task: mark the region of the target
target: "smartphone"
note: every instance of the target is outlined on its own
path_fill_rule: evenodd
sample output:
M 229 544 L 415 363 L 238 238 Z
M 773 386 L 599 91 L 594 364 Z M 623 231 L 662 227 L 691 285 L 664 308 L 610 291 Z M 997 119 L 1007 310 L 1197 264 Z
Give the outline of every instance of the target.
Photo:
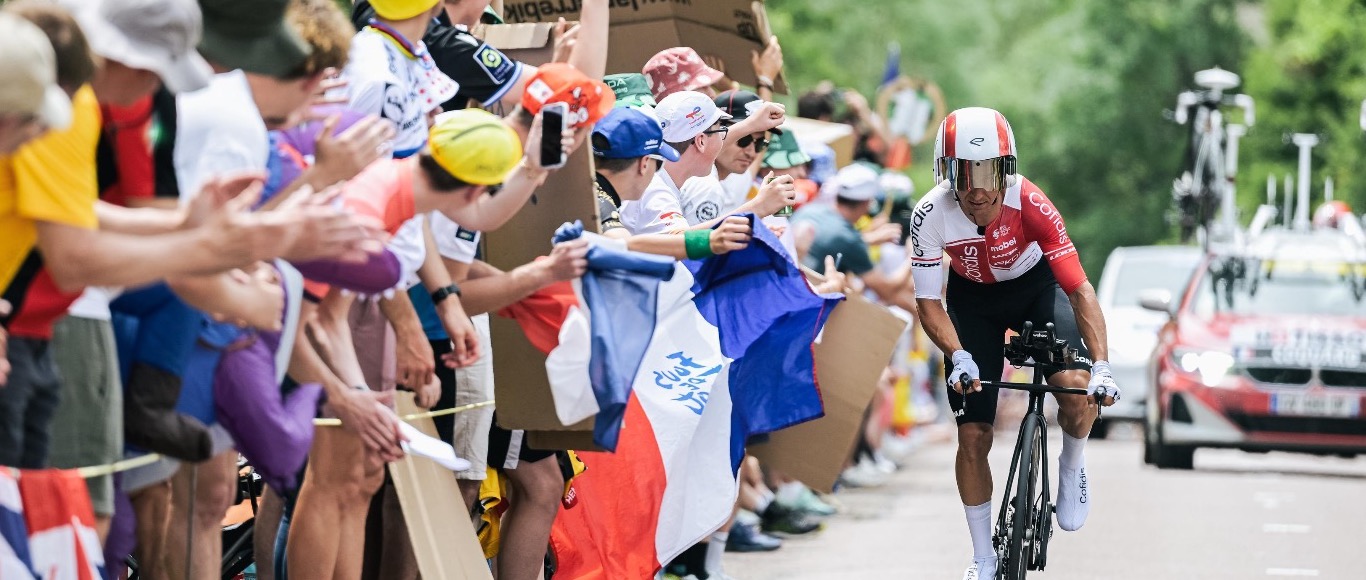
M 562 140 L 565 122 L 568 112 L 568 104 L 561 102 L 557 102 L 544 105 L 541 111 L 542 119 L 542 131 L 540 145 L 540 166 L 546 169 L 554 169 L 562 167 L 566 162 L 563 152 Z

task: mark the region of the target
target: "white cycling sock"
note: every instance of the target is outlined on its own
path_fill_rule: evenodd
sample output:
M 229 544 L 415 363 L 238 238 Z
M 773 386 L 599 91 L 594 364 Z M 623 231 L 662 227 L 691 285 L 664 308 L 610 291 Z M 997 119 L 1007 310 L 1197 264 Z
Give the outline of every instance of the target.
M 775 498 L 775 494 L 766 488 L 759 488 L 759 496 L 756 502 L 756 514 L 762 515 L 773 501 Z
M 722 531 L 717 531 L 710 536 L 705 557 L 705 569 L 708 575 L 720 575 L 723 571 L 722 559 L 724 554 L 728 538 L 728 532 Z
M 1059 458 L 1059 472 L 1058 495 L 1056 514 L 1059 527 L 1067 531 L 1075 531 L 1083 526 L 1089 514 L 1089 508 L 1092 502 L 1092 496 L 1086 471 L 1083 452 L 1085 440 L 1072 437 L 1064 432 L 1063 437 L 1063 448 Z
M 963 505 L 973 545 L 974 561 L 994 556 L 995 552 L 992 542 L 992 503 L 989 501 L 983 504 L 975 506 Z
M 1059 466 L 1064 469 L 1068 468 L 1077 469 L 1084 466 L 1084 450 L 1086 438 L 1075 438 L 1064 432 L 1062 448 L 1059 458 Z

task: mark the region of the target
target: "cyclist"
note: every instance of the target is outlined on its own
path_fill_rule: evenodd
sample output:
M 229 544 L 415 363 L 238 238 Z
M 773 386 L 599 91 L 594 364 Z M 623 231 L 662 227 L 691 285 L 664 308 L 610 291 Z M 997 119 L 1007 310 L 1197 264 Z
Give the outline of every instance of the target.
M 999 379 L 1003 371 L 1003 334 L 1031 320 L 1039 329 L 1051 321 L 1058 336 L 1079 350 L 1077 361 L 1066 370 L 1047 377 L 1049 384 L 1107 394 L 1101 404 L 1110 405 L 1121 396 L 1109 368 L 1104 320 L 1092 285 L 1088 282 L 1058 210 L 1038 187 L 1017 173 L 1017 148 L 1008 121 L 996 110 L 975 107 L 954 111 L 941 123 L 935 145 L 935 177 L 939 185 L 922 198 L 912 215 L 910 235 L 914 284 L 923 326 L 934 343 L 951 356 L 945 363 L 951 405 L 957 418 L 959 443 L 954 471 L 973 542 L 974 560 L 964 579 L 994 578 L 998 562 L 992 545 L 991 506 L 992 481 L 987 459 L 992 442 L 998 389 L 981 385 L 981 378 Z M 1059 423 L 1063 430 L 1057 513 L 1059 526 L 1071 532 L 1083 526 L 1090 504 L 1082 448 L 1096 415 L 1093 399 L 1077 395 L 1058 395 Z M 971 379 L 966 386 L 955 379 L 965 373 Z M 964 390 L 974 394 L 964 409 Z M 952 267 L 941 268 L 946 251 Z

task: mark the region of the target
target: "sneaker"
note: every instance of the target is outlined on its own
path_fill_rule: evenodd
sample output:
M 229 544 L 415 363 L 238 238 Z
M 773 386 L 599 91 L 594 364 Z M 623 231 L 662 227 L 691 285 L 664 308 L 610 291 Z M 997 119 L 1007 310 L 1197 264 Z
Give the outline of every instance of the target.
M 821 528 L 822 524 L 819 518 L 810 514 L 784 506 L 775 501 L 770 504 L 764 513 L 760 514 L 762 531 L 773 533 L 773 532 L 791 535 L 800 535 L 810 533 Z
M 885 483 L 887 475 L 876 468 L 870 460 L 864 459 L 857 464 L 844 470 L 840 477 L 841 483 L 849 487 L 862 488 L 878 487 Z
M 803 487 L 802 491 L 797 500 L 789 506 L 795 509 L 818 516 L 830 516 L 835 514 L 837 510 L 832 506 L 826 503 L 820 498 L 809 488 Z
M 994 555 L 987 558 L 976 560 L 968 567 L 963 576 L 963 580 L 994 580 L 997 572 L 997 559 Z
M 897 471 L 898 467 L 895 463 L 879 452 L 874 453 L 873 462 L 874 467 L 879 471 L 887 475 L 891 475 Z
M 727 538 L 726 551 L 733 552 L 749 552 L 772 551 L 782 546 L 782 540 L 759 531 L 755 526 L 738 524 L 732 526 Z

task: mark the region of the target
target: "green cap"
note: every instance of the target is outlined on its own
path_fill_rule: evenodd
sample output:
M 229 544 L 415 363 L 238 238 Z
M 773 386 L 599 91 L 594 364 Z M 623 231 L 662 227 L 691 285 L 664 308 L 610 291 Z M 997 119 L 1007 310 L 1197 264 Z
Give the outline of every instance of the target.
M 485 10 L 480 19 L 483 24 L 504 24 L 504 21 L 501 15 L 490 6 L 486 6 Z
M 633 107 L 637 108 L 646 106 L 653 107 L 658 105 L 652 94 L 648 82 L 642 73 L 625 73 L 605 76 L 604 82 L 612 89 L 616 96 L 616 107 Z
M 268 76 L 281 77 L 290 73 L 299 67 L 311 52 L 311 48 L 284 18 L 289 0 L 200 0 L 203 17 L 203 36 L 198 50 L 207 60 L 230 69 L 238 69 Z
M 811 158 L 801 150 L 794 131 L 789 128 L 778 134 L 774 134 L 763 161 L 763 167 L 775 169 L 787 169 L 811 162 Z

